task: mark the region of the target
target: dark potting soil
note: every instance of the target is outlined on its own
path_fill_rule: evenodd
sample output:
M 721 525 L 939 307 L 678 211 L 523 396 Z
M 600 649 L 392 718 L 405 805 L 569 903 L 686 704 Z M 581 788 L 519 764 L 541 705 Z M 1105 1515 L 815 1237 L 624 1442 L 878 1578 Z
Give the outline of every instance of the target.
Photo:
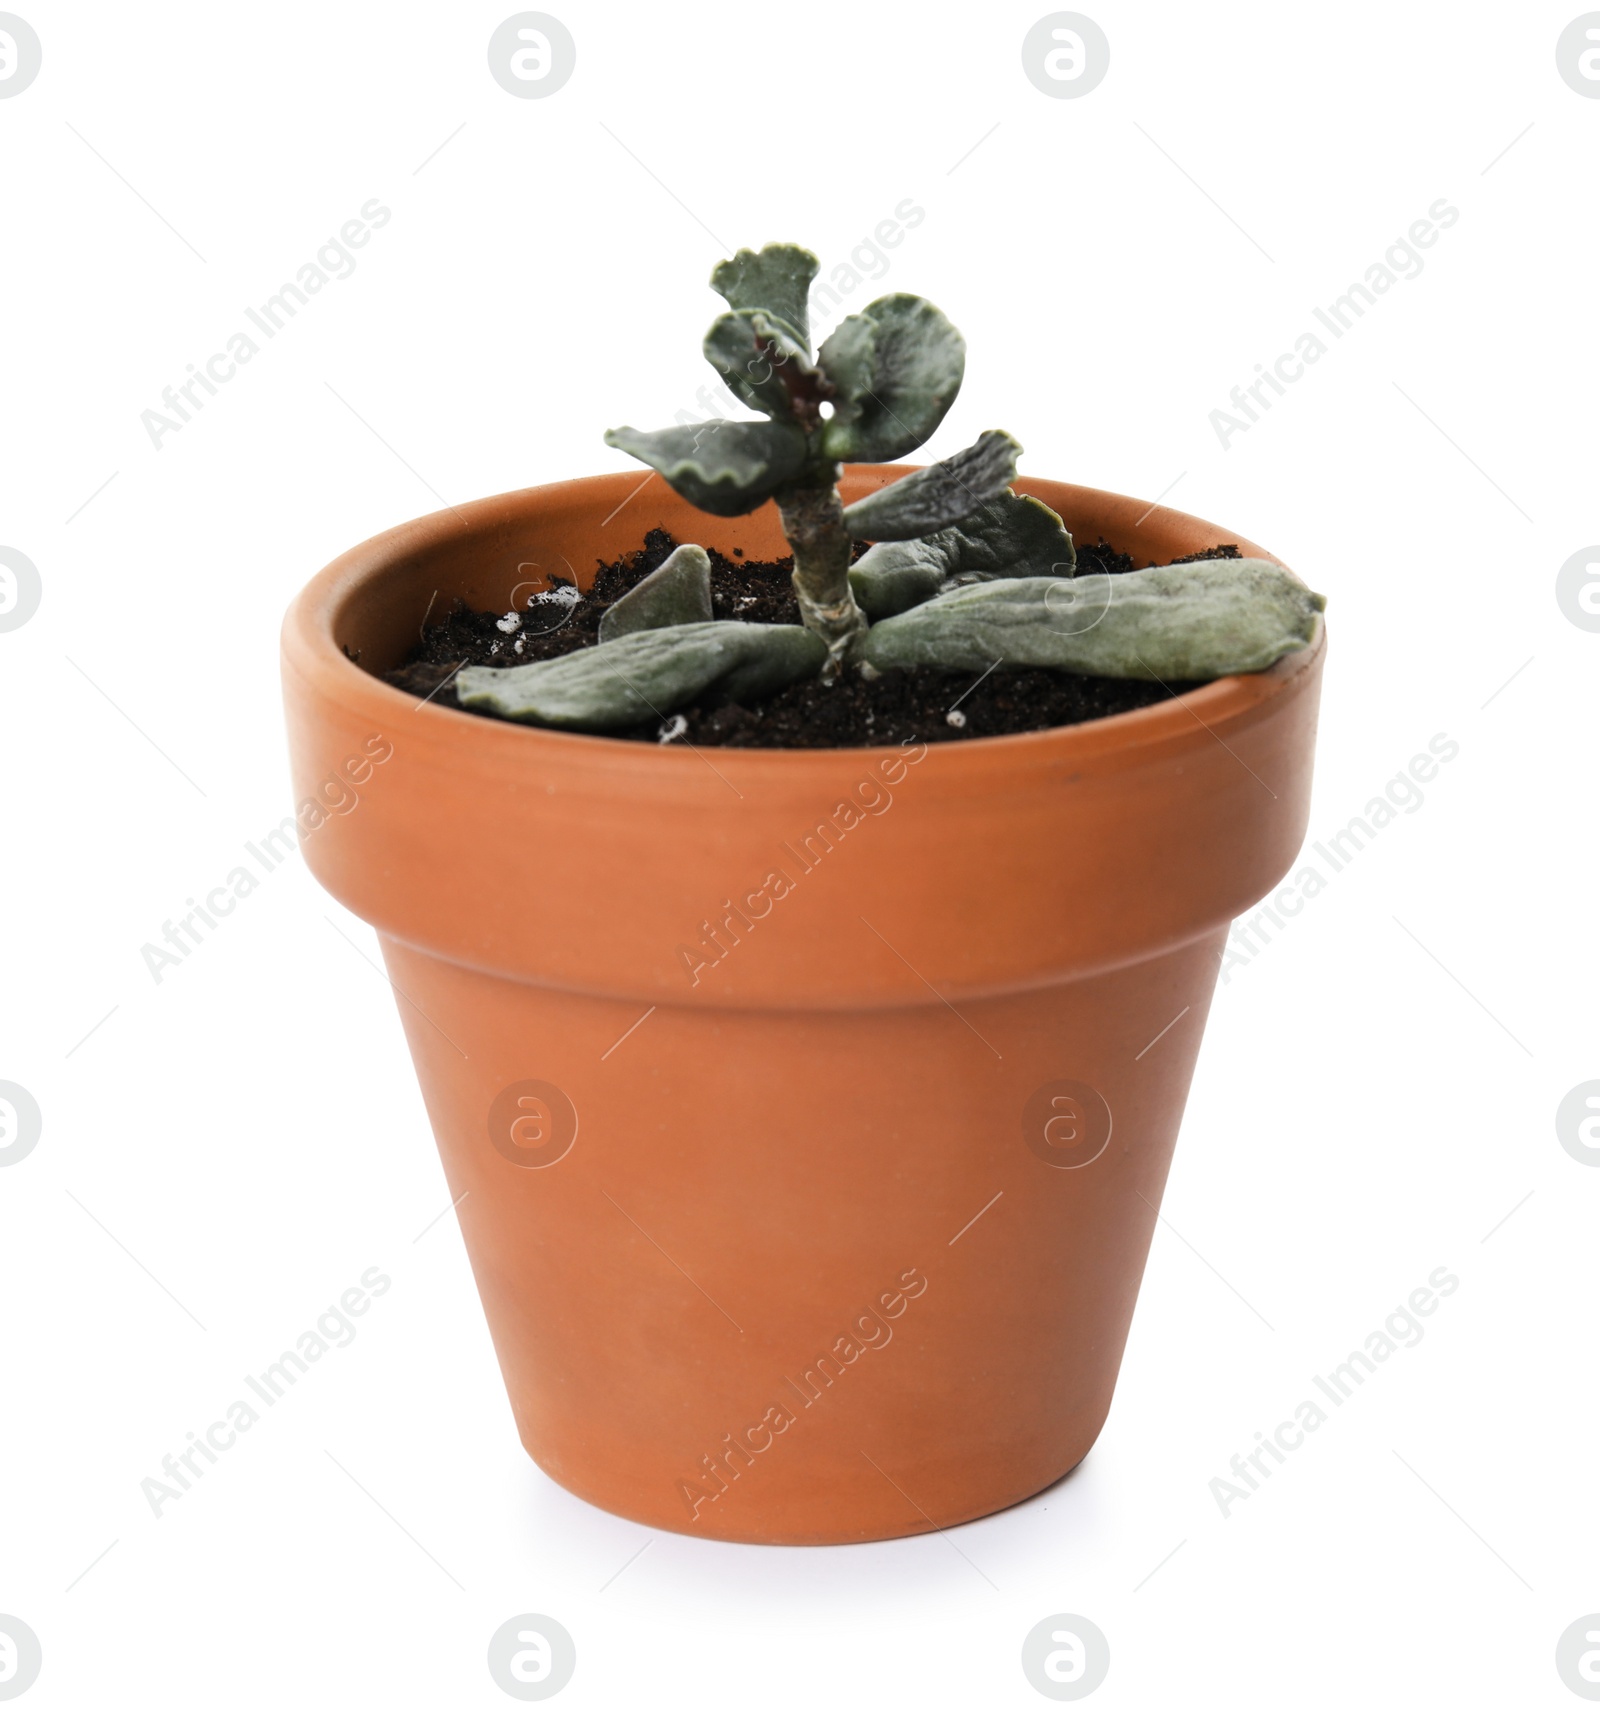
M 909 739 L 934 742 L 1020 733 L 1069 725 L 1151 705 L 1197 686 L 1189 682 L 1158 684 L 1037 669 L 996 669 L 980 675 L 920 669 L 885 672 L 871 680 L 849 671 L 834 685 L 808 679 L 747 705 L 710 700 L 685 708 L 666 722 L 658 720 L 610 736 L 632 741 L 757 748 L 834 748 L 891 745 Z M 508 615 L 459 607 L 429 627 L 405 664 L 384 676 L 399 689 L 441 705 L 459 707 L 450 683 L 463 665 L 510 667 L 560 656 L 597 643 L 600 618 L 609 606 L 664 562 L 677 544 L 665 530 L 656 527 L 636 553 L 600 567 L 587 595 L 558 582 L 555 599 L 535 599 L 512 626 Z M 797 624 L 801 620 L 790 580 L 790 558 L 756 563 L 710 549 L 713 615 L 718 620 Z M 1133 569 L 1133 559 L 1102 540 L 1097 545 L 1076 544 L 1079 572 L 1123 573 Z M 1236 544 L 1224 544 L 1170 563 L 1240 555 Z M 481 710 L 466 710 L 485 718 L 501 718 Z

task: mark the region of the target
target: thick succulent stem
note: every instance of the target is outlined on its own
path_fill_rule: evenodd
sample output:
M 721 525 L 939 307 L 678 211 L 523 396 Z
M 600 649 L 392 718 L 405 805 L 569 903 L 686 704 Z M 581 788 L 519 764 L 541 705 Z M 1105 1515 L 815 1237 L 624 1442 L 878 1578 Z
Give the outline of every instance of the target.
M 823 676 L 836 678 L 848 653 L 868 629 L 868 621 L 856 602 L 848 579 L 852 542 L 836 487 L 830 481 L 825 485 L 791 486 L 776 495 L 783 530 L 794 554 L 793 580 L 804 625 L 823 639 L 830 652 Z

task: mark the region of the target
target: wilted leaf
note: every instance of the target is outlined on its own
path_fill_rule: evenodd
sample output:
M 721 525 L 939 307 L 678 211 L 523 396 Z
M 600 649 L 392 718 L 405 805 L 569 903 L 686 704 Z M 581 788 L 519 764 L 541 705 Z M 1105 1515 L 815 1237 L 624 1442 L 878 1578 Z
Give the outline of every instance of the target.
M 820 266 L 816 256 L 798 244 L 768 244 L 758 252 L 745 248 L 715 266 L 709 282 L 734 310 L 761 309 L 784 325 L 798 346 L 809 352 L 808 292 Z
M 676 548 L 663 563 L 609 607 L 600 620 L 598 632 L 601 644 L 635 632 L 713 620 L 709 555 L 698 545 L 684 544 Z
M 1073 577 L 1076 552 L 1059 516 L 1040 500 L 1007 492 L 977 508 L 960 523 L 918 540 L 881 542 L 868 550 L 850 570 L 850 581 L 859 606 L 873 619 L 889 617 L 965 584 L 998 578 Z
M 874 542 L 906 541 L 931 535 L 965 519 L 979 507 L 1003 494 L 1016 473 L 1016 461 L 1023 448 L 1004 431 L 986 431 L 971 447 L 886 486 L 845 509 L 844 520 L 853 537 Z
M 551 660 L 506 669 L 471 667 L 461 670 L 453 685 L 463 706 L 488 709 L 515 721 L 572 730 L 602 732 L 626 728 L 666 715 L 712 691 L 731 699 L 762 696 L 820 671 L 828 650 L 820 638 L 800 626 L 714 621 L 641 631 Z
M 605 442 L 652 466 L 690 503 L 716 516 L 736 516 L 753 510 L 799 470 L 806 454 L 806 436 L 791 423 L 742 423 L 713 418 L 705 423 L 644 432 L 628 427 L 607 431 Z
M 834 413 L 823 429 L 823 450 L 834 460 L 885 461 L 900 457 L 930 438 L 956 396 L 964 373 L 965 342 L 950 322 L 929 301 L 910 294 L 893 294 L 870 303 L 860 314 L 846 318 L 821 346 L 817 360 L 835 388 Z
M 1258 558 L 1203 561 L 1115 575 L 1093 574 L 1066 580 L 1044 577 L 997 580 L 954 591 L 871 627 L 861 655 L 878 669 L 925 666 L 980 672 L 993 665 L 1054 668 L 1092 675 L 1153 681 L 1202 680 L 1258 671 L 1311 642 L 1324 598 L 1308 590 L 1281 567 Z

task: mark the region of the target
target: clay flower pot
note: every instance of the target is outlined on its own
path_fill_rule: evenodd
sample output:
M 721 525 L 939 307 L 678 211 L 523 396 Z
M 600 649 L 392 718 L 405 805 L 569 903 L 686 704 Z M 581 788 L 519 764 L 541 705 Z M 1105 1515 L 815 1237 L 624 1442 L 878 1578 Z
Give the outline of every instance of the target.
M 659 521 L 677 536 L 766 559 L 784 552 L 772 510 L 718 521 L 628 472 L 531 489 L 423 517 L 353 549 L 316 577 L 291 608 L 284 631 L 285 696 L 297 799 L 327 802 L 325 782 L 360 775 L 343 813 L 301 815 L 305 857 L 325 888 L 377 929 L 521 1437 L 544 1471 L 579 1496 L 652 1527 L 751 1543 L 836 1543 L 907 1535 L 980 1517 L 1039 1492 L 1084 1458 L 1106 1417 L 1228 927 L 1286 874 L 1305 830 L 1324 637 L 1269 670 L 1096 723 L 1005 738 L 839 751 L 692 750 L 514 727 L 416 701 L 373 676 L 402 660 L 425 617 L 455 600 L 504 611 L 553 571 L 585 580 Z M 1208 523 L 1108 493 L 1026 479 L 1082 541 L 1104 537 L 1150 564 L 1239 538 Z M 859 466 L 841 484 L 847 503 L 903 471 Z

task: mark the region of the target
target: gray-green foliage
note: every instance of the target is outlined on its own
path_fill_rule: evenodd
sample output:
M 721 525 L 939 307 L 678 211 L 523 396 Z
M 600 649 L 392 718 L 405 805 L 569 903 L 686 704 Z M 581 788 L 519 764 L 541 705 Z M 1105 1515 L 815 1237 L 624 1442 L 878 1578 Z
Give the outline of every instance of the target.
M 972 447 L 896 481 L 844 509 L 844 522 L 853 536 L 877 543 L 899 542 L 926 536 L 967 519 L 975 508 L 1006 493 L 1015 473 L 1021 446 L 1004 431 L 986 431 Z
M 872 621 L 888 617 L 965 584 L 1001 577 L 1074 576 L 1076 550 L 1057 513 L 1036 499 L 1004 492 L 957 523 L 918 540 L 879 541 L 858 559 L 848 575 L 858 603 Z
M 965 341 L 940 310 L 924 299 L 903 292 L 886 295 L 844 319 L 813 355 L 807 298 L 819 264 L 811 253 L 795 245 L 768 245 L 760 251 L 742 250 L 715 268 L 710 282 L 730 306 L 712 325 L 702 347 L 707 359 L 739 402 L 768 419 L 760 424 L 720 419 L 658 431 L 612 429 L 606 441 L 653 467 L 690 503 L 721 516 L 735 516 L 775 499 L 794 555 L 794 582 L 804 623 L 829 644 L 828 672 L 838 672 L 867 627 L 848 580 L 853 529 L 878 528 L 882 539 L 905 539 L 950 526 L 1002 491 L 1015 472 L 1016 442 L 993 430 L 966 452 L 882 490 L 848 520 L 835 490 L 843 460 L 888 461 L 912 451 L 936 430 L 959 391 L 965 364 Z
M 606 442 L 657 469 L 675 490 L 701 510 L 717 516 L 736 516 L 754 509 L 784 483 L 797 476 L 806 458 L 805 436 L 790 424 L 716 421 L 646 432 L 624 427 L 607 433 Z
M 1276 564 L 1261 559 L 1214 559 L 1114 575 L 1092 574 L 1066 579 L 1044 576 L 1002 578 L 955 590 L 871 626 L 862 657 L 878 669 L 920 667 L 979 672 L 994 666 L 1043 667 L 1101 676 L 1151 681 L 1208 680 L 1231 673 L 1260 671 L 1311 641 L 1323 601 Z
M 596 733 L 627 728 L 663 717 L 711 692 L 732 700 L 766 695 L 820 671 L 828 651 L 822 640 L 800 626 L 711 621 L 632 632 L 610 642 L 553 659 L 505 669 L 478 666 L 461 670 L 453 684 L 463 706 L 486 709 L 515 721 Z
M 1074 548 L 1060 518 L 1040 501 L 1011 492 L 1020 445 L 1003 431 L 987 430 L 971 447 L 843 506 L 836 489 L 843 461 L 880 462 L 902 458 L 936 431 L 960 389 L 966 356 L 963 338 L 934 305 L 904 292 L 886 295 L 845 318 L 813 353 L 808 303 L 818 259 L 799 245 L 771 244 L 718 263 L 710 282 L 728 306 L 707 332 L 703 353 L 735 397 L 761 420 L 716 419 L 654 431 L 615 428 L 605 440 L 650 466 L 695 507 L 719 517 L 739 516 L 773 500 L 794 556 L 793 579 L 803 627 L 713 621 L 707 554 L 689 544 L 603 614 L 597 645 L 547 662 L 464 670 L 454 682 L 461 702 L 519 720 L 583 731 L 623 730 L 707 696 L 759 697 L 807 675 L 916 666 L 979 672 L 1001 663 L 1143 679 L 1190 680 L 1259 670 L 1311 639 L 1322 601 L 1269 561 L 1224 559 L 1113 576 L 1076 576 Z M 874 543 L 852 567 L 854 540 Z
M 965 364 L 965 341 L 944 315 L 927 300 L 908 294 L 894 294 L 871 303 L 859 314 L 847 317 L 821 347 L 817 360 L 834 385 L 834 414 L 821 432 L 823 449 L 831 459 L 878 463 L 899 458 L 927 440 L 939 425 L 960 388 Z
M 601 618 L 597 632 L 601 645 L 637 631 L 712 621 L 711 562 L 705 550 L 691 543 L 676 548 L 662 564 L 610 606 Z
M 714 267 L 710 284 L 734 310 L 760 309 L 784 323 L 798 346 L 809 347 L 808 295 L 819 266 L 816 256 L 799 245 L 771 243 L 758 252 L 745 249 Z
M 718 317 L 703 341 L 703 353 L 730 390 L 748 407 L 782 423 L 792 417 L 791 392 L 795 387 L 817 391 L 821 384 L 806 347 L 795 339 L 783 322 L 761 310 L 737 310 Z

